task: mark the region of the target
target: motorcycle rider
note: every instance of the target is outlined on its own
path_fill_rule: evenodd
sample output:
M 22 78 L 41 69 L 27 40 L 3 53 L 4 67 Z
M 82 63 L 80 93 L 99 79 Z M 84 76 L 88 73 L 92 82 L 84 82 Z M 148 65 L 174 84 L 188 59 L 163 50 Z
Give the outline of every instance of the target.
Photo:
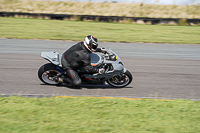
M 78 87 L 81 83 L 81 80 L 79 76 L 76 71 L 81 67 L 83 66 L 86 72 L 90 74 L 98 73 L 101 74 L 104 72 L 104 69 L 99 69 L 92 66 L 90 62 L 90 53 L 95 52 L 101 52 L 105 53 L 107 51 L 103 48 L 98 48 L 98 39 L 93 36 L 89 35 L 88 35 L 83 42 L 80 42 L 74 45 L 63 53 L 61 60 L 62 66 L 64 71 L 66 72 L 64 80 L 67 84 L 69 84 L 74 87 Z

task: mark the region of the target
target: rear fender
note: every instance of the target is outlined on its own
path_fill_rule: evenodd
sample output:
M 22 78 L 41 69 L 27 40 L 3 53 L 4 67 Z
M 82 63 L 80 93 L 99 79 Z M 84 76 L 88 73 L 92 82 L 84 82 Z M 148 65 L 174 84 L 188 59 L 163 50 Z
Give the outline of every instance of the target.
M 61 62 L 61 55 L 57 52 L 41 52 L 41 56 L 45 59 L 58 66 L 62 67 Z

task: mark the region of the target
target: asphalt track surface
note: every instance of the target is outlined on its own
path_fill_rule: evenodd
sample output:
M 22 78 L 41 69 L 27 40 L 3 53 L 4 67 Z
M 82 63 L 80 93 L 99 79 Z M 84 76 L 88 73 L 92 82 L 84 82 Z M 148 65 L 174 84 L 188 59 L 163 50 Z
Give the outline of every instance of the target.
M 42 64 L 49 63 L 40 56 L 41 51 L 56 51 L 61 53 L 63 52 L 77 42 L 69 41 L 32 40 L 8 39 L 0 39 L 0 95 L 16 95 L 39 96 L 85 96 L 108 97 L 119 97 L 138 98 L 171 99 L 185 99 L 200 100 L 200 45 L 180 44 L 156 44 L 146 43 L 148 44 L 140 43 L 100 43 L 99 47 L 109 47 L 117 53 L 121 58 L 126 68 L 131 72 L 134 77 L 133 81 L 128 87 L 116 89 L 108 85 L 102 85 L 84 86 L 80 89 L 74 89 L 70 88 L 66 85 L 56 86 L 45 85 L 38 79 L 37 74 L 38 69 Z

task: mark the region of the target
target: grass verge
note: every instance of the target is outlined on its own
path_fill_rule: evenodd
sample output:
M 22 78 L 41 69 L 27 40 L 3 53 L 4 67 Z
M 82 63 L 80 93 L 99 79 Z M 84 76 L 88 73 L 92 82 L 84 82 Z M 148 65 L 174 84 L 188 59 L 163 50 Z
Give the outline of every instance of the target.
M 7 133 L 21 133 L 32 132 L 36 133 L 53 132 L 59 133 L 60 132 L 68 132 L 72 133 L 77 132 L 86 133 L 103 133 L 107 132 L 118 133 L 138 132 L 145 133 L 155 133 L 159 132 L 166 133 L 172 133 L 183 132 L 196 133 L 200 131 L 200 122 L 199 124 L 200 116 L 200 102 L 198 101 L 183 100 L 167 101 L 145 100 L 128 100 L 116 98 L 108 99 L 90 98 L 86 97 L 72 98 L 57 98 L 53 97 L 47 98 L 29 98 L 12 96 L 14 97 L 0 97 L 0 106 L 1 104 L 0 113 L 0 132 Z
M 36 19 L 14 18 L 0 18 L 0 37 L 5 38 L 31 39 L 41 39 L 64 40 L 68 40 L 79 41 L 84 39 L 86 35 L 91 34 L 99 38 L 99 41 L 114 42 L 141 42 L 162 43 L 177 43 L 196 44 L 200 44 L 200 26 L 178 26 L 156 25 L 147 25 L 129 24 L 109 23 L 91 22 L 69 21 L 48 20 Z
M 121 3 L 99 2 L 91 2 L 93 1 L 86 2 L 64 1 L 55 1 L 29 0 L 0 0 L 0 11 L 11 12 L 19 12 L 40 13 L 46 13 L 65 14 L 86 15 L 91 15 L 112 16 L 125 16 L 134 17 L 167 18 L 200 18 L 200 5 L 157 5 L 155 0 L 155 5 L 146 4 L 141 1 L 142 2 L 137 4 L 132 1 L 133 2 L 123 1 L 124 2 L 129 2 L 127 3 Z

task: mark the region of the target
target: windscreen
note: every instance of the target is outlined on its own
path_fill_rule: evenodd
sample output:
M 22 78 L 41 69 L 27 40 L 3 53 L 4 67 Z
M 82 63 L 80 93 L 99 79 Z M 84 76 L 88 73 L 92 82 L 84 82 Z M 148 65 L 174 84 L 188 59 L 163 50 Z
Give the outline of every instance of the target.
M 98 55 L 95 53 L 91 53 L 91 63 L 93 64 L 97 64 L 98 63 L 100 59 L 99 55 Z

